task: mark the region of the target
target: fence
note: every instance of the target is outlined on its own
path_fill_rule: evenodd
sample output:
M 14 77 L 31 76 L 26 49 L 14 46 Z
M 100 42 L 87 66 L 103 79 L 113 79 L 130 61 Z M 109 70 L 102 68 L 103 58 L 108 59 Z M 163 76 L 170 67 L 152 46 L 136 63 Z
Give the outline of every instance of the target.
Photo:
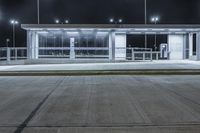
M 21 47 L 19 48 L 0 48 L 0 58 L 1 62 L 3 60 L 11 61 L 9 60 L 20 60 L 27 59 L 27 48 Z
M 156 60 L 161 60 L 165 58 L 161 58 L 161 53 L 158 51 L 152 51 L 152 49 L 148 48 L 115 48 L 115 59 L 120 58 L 118 59 L 127 60 L 133 60 L 131 61 L 140 60 L 151 60 L 149 61 Z M 113 50 L 106 47 L 75 47 L 73 48 L 74 54 L 76 59 L 83 58 L 92 58 L 96 59 L 100 58 L 109 59 L 109 52 Z M 65 47 L 40 47 L 39 50 L 39 58 L 63 58 L 70 59 L 70 56 L 71 52 L 69 47 L 63 48 Z M 0 61 L 7 60 L 7 61 L 16 60 L 23 60 L 27 59 L 27 48 L 23 47 L 19 47 L 21 48 L 0 48 Z M 116 57 L 116 53 L 119 52 L 119 53 Z M 167 60 L 169 58 L 169 54 L 168 56 Z

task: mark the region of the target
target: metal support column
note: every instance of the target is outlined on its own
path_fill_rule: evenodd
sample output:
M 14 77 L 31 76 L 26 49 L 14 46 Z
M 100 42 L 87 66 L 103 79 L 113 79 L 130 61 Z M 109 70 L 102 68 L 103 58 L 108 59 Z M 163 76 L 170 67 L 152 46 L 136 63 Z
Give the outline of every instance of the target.
M 10 48 L 7 47 L 7 63 L 11 62 L 10 61 L 10 57 L 11 51 L 10 53 Z
M 135 55 L 133 47 L 132 50 L 132 60 L 135 61 Z

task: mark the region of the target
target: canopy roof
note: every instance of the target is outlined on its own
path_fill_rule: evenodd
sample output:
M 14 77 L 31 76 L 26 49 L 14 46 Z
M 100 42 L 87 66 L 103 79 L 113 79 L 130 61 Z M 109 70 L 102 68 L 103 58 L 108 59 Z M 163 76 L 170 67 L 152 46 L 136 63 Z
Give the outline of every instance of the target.
M 22 24 L 21 27 L 26 30 L 44 31 L 53 30 L 76 30 L 74 31 L 81 30 L 88 30 L 107 31 L 112 31 L 128 33 L 137 33 L 135 34 L 144 33 L 151 34 L 149 33 L 155 34 L 153 33 L 165 34 L 176 33 L 185 34 L 193 32 L 200 32 L 200 25 L 177 24 L 158 24 L 154 25 L 150 24 L 146 25 L 142 24 Z

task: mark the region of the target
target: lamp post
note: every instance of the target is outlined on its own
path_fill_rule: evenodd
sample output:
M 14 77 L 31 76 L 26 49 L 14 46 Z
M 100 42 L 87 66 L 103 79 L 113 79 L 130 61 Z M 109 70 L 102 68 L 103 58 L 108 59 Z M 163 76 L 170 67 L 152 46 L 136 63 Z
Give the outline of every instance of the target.
M 40 0 L 37 0 L 37 19 L 39 25 L 40 23 Z
M 16 20 L 11 20 L 10 23 L 12 24 L 13 28 L 13 47 L 15 47 L 15 24 L 16 26 L 19 22 Z
M 115 20 L 114 18 L 110 18 L 109 22 L 111 23 L 118 24 L 119 24 L 123 22 L 123 19 L 119 18 L 121 19 Z
M 6 40 L 6 46 L 8 49 L 10 40 L 8 37 Z
M 145 26 L 147 23 L 147 0 L 144 0 L 144 14 Z M 147 36 L 145 32 L 145 48 L 147 48 Z
M 159 18 L 157 17 L 153 17 L 150 19 L 152 20 L 150 21 L 156 25 L 159 20 Z M 156 52 L 157 49 L 157 34 L 155 32 L 155 41 L 154 46 Z

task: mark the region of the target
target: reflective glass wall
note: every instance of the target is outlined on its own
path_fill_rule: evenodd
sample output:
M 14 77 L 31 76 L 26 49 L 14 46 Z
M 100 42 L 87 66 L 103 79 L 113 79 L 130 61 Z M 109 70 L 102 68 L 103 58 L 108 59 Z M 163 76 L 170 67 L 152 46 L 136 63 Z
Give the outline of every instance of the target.
M 75 57 L 78 58 L 108 58 L 109 54 L 109 32 L 88 31 L 47 31 L 45 32 L 38 32 L 39 44 L 39 57 L 42 58 L 69 58 L 70 56 L 70 52 L 72 45 L 71 47 L 70 41 L 71 37 L 75 39 L 74 45 L 75 43 Z

